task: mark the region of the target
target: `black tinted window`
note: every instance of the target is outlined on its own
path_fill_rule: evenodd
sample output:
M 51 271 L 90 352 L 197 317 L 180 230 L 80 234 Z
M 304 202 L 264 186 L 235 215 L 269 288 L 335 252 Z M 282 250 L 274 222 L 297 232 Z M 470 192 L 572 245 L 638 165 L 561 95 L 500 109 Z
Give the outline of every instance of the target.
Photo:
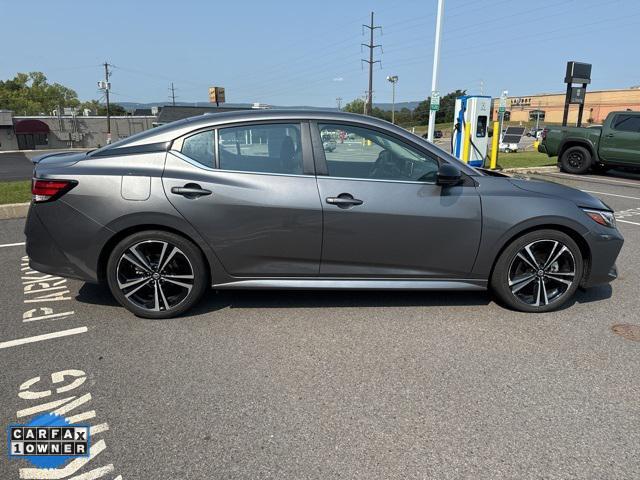
M 215 163 L 214 160 L 214 130 L 209 130 L 195 134 L 185 139 L 182 146 L 181 153 L 186 156 L 209 168 L 213 168 Z
M 291 174 L 303 174 L 301 138 L 299 124 L 261 124 L 257 125 L 225 128 L 219 130 L 219 152 L 221 169 L 252 172 Z
M 359 127 L 344 125 L 321 124 L 319 127 L 327 164 L 329 175 L 336 177 L 435 182 L 438 169 L 438 162 L 434 159 L 413 148 L 401 141 L 377 131 Z
M 616 130 L 636 133 L 640 133 L 640 115 L 636 115 L 620 114 L 615 117 L 613 127 Z

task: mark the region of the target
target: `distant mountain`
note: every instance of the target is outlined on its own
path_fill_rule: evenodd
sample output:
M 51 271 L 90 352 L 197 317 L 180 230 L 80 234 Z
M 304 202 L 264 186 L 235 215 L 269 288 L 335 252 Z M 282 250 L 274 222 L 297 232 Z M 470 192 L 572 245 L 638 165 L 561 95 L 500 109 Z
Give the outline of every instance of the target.
M 134 111 L 135 109 L 156 107 L 161 106 L 171 105 L 171 102 L 152 102 L 148 103 L 128 102 L 113 102 L 120 105 L 128 111 Z M 299 105 L 301 106 L 280 106 L 272 105 L 272 108 L 285 109 L 298 109 L 321 110 L 335 110 L 335 107 L 318 107 Z M 405 108 L 414 110 L 420 102 L 418 101 L 410 101 L 406 102 L 397 102 L 394 110 L 399 111 Z M 213 106 L 208 102 L 176 102 L 176 106 L 196 106 L 200 107 Z M 247 108 L 253 105 L 250 103 L 224 103 L 224 107 L 230 107 Z M 386 111 L 392 111 L 392 103 L 374 103 L 374 106 Z
M 114 102 L 121 106 L 128 111 L 133 111 L 137 109 L 167 106 L 172 104 L 169 102 L 152 102 L 148 103 L 126 102 Z M 271 105 L 272 108 L 283 109 L 298 109 L 321 110 L 335 110 L 335 107 L 324 107 L 302 106 L 281 106 Z M 207 102 L 176 102 L 176 106 L 191 106 L 206 107 L 213 106 L 214 104 Z M 248 108 L 254 104 L 248 103 L 226 103 L 222 104 L 224 107 Z
M 414 110 L 418 105 L 421 101 L 410 101 L 406 102 L 395 102 L 395 110 L 398 111 L 404 108 L 408 108 L 410 110 Z M 392 111 L 392 103 L 374 103 L 374 107 L 377 107 L 385 111 Z

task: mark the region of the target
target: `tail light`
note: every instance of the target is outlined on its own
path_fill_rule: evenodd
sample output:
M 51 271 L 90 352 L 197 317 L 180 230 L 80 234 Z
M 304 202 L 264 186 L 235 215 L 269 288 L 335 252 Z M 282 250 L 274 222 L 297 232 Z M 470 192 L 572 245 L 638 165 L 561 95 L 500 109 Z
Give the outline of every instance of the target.
M 548 128 L 543 128 L 543 129 L 541 133 L 541 139 L 544 140 L 545 140 L 548 132 Z
M 73 180 L 49 180 L 35 179 L 32 180 L 32 201 L 35 203 L 41 203 L 55 200 L 59 198 L 77 185 L 77 181 Z

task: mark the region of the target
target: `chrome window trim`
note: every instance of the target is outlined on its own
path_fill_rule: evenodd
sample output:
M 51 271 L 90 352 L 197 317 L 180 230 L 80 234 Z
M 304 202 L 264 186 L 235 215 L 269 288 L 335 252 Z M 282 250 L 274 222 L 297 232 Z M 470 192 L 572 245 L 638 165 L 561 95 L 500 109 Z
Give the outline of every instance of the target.
M 281 173 L 263 172 L 251 171 L 239 170 L 241 171 L 236 170 L 220 169 L 215 169 L 216 172 L 227 173 L 247 174 L 260 175 L 273 176 L 296 177 L 315 178 L 315 175 L 305 174 L 291 174 Z
M 430 182 L 411 180 L 403 180 L 381 179 L 368 178 L 352 177 L 339 177 L 327 175 L 318 175 L 317 178 L 327 179 L 331 179 L 342 180 L 371 182 L 394 183 L 410 184 L 429 185 L 437 185 L 437 182 Z
M 208 167 L 185 155 L 181 152 L 176 150 L 171 149 L 168 153 L 172 154 L 182 160 L 194 166 L 202 169 L 206 171 L 217 171 L 217 169 L 215 168 Z
M 174 150 L 171 150 L 167 153 L 170 153 L 193 166 L 209 172 L 224 173 L 232 173 L 247 174 L 260 175 L 277 176 L 294 177 L 315 178 L 315 175 L 305 174 L 289 174 L 265 172 L 247 171 L 242 171 L 213 168 L 207 167 L 194 160 L 178 151 Z

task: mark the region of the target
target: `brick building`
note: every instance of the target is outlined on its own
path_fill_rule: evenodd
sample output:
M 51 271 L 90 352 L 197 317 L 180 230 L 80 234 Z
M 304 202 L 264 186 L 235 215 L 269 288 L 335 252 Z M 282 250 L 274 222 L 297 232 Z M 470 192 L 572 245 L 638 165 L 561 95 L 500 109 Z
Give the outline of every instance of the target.
M 511 97 L 507 98 L 506 115 L 509 120 L 526 122 L 535 120 L 538 115 L 541 123 L 550 124 L 561 124 L 563 115 L 565 97 L 564 93 L 537 94 L 527 96 Z M 613 111 L 628 110 L 640 111 L 640 86 L 625 89 L 603 90 L 596 90 L 590 91 L 587 87 L 583 116 L 583 123 L 601 124 L 609 112 Z M 570 106 L 568 124 L 576 124 L 579 105 L 574 104 Z M 499 99 L 492 99 L 492 112 L 494 120 L 498 118 Z

